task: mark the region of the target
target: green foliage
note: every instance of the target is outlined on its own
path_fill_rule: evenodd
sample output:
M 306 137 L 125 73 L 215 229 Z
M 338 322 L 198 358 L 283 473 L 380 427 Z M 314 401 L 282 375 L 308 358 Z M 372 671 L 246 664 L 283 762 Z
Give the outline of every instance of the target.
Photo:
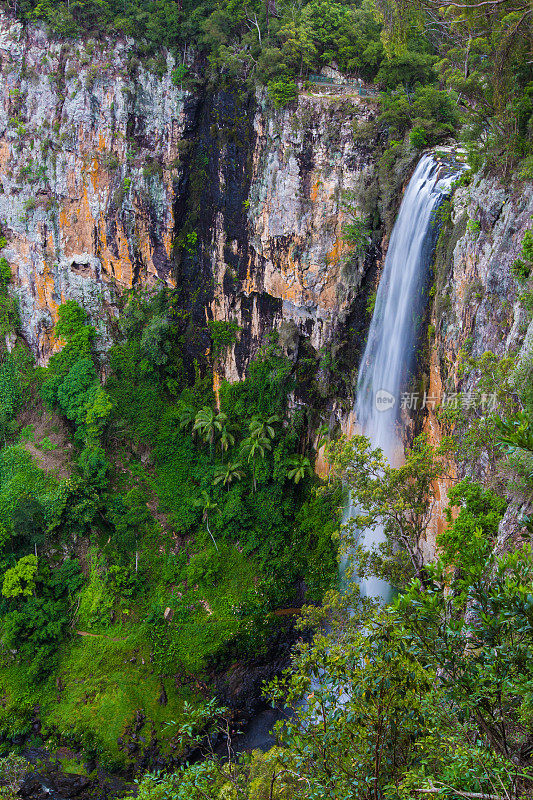
M 397 88 L 382 95 L 381 113 L 379 119 L 380 123 L 388 128 L 389 139 L 402 136 L 411 128 L 410 139 L 411 145 L 416 148 L 436 145 L 441 141 L 454 134 L 459 120 L 459 113 L 453 95 L 446 91 L 442 91 L 431 85 L 417 86 L 412 95 L 402 87 Z
M 196 415 L 192 429 L 193 433 L 198 433 L 205 442 L 209 442 L 212 446 L 216 435 L 221 433 L 227 421 L 227 415 L 221 412 L 217 413 L 210 407 L 203 407 Z
M 533 231 L 529 230 L 526 230 L 522 243 L 521 253 L 519 258 L 514 262 L 511 269 L 516 278 L 520 280 L 526 280 L 529 278 L 533 264 Z
M 349 193 L 345 193 L 342 206 L 343 210 L 348 215 L 348 220 L 343 223 L 342 232 L 344 241 L 349 245 L 351 254 L 358 256 L 364 255 L 371 241 L 371 230 L 367 221 L 357 215 L 357 210 L 352 201 L 352 198 Z
M 0 287 L 4 292 L 11 279 L 11 269 L 5 257 L 0 257 Z
M 80 358 L 71 368 L 57 389 L 57 402 L 59 407 L 67 417 L 79 427 L 84 423 L 87 413 L 87 405 L 92 402 L 97 390 L 98 377 L 92 358 Z
M 153 661 L 159 674 L 168 675 L 179 673 L 185 675 L 197 674 L 221 659 L 225 649 L 232 653 L 231 643 L 239 638 L 248 640 L 252 653 L 265 634 L 266 615 L 269 605 L 264 582 L 260 577 L 256 560 L 241 553 L 232 545 L 221 544 L 218 548 L 212 546 L 195 553 L 188 565 L 184 565 L 177 576 L 181 595 L 168 600 L 173 613 L 172 620 L 168 622 L 163 619 L 162 609 L 156 608 L 146 622 L 151 644 Z
M 92 634 L 103 649 L 128 650 L 120 644 L 132 631 L 145 663 L 155 665 L 158 675 L 180 677 L 185 684 L 235 658 L 252 656 L 287 622 L 271 612 L 292 596 L 296 582 L 306 582 L 310 598 L 318 601 L 336 579 L 337 565 L 333 534 L 338 521 L 338 497 L 311 495 L 314 479 L 303 414 L 288 422 L 286 410 L 294 369 L 273 338 L 263 347 L 244 382 L 220 387 L 221 410 L 214 408 L 210 360 L 195 365 L 194 377 L 184 369 L 184 352 L 194 331 L 168 291 L 132 292 L 119 322 L 119 339 L 110 352 L 107 381 L 103 384 L 94 346 L 96 333 L 82 308 L 71 302 L 60 306 L 56 333 L 65 345 L 38 374 L 45 403 L 64 417 L 75 443 L 63 468 L 72 474 L 60 479 L 31 460 L 36 447 L 53 463 L 60 458 L 61 436 L 50 438 L 56 415 L 50 415 L 45 428 L 35 416 L 22 432 L 20 445 L 0 450 L 0 573 L 5 589 L 0 610 L 5 664 L 0 666 L 0 680 L 21 674 L 49 724 L 119 765 L 129 758 L 118 750 L 117 739 L 138 708 L 150 707 L 151 719 L 164 720 L 166 711 L 157 704 L 158 678 L 145 675 L 146 689 L 116 688 L 129 668 L 121 656 L 101 689 L 93 674 L 97 659 L 84 660 L 93 642 L 68 639 L 67 630 Z M 37 382 L 33 365 L 17 348 L 0 365 L 0 380 L 5 380 L 6 415 L 13 426 L 27 387 Z M 239 328 L 232 322 L 210 325 L 214 358 L 234 342 Z M 84 573 L 70 566 L 74 552 L 82 554 Z M 172 709 L 188 689 L 175 689 Z M 188 546 L 176 548 L 181 536 Z
M 308 456 L 296 455 L 289 458 L 288 462 L 289 470 L 286 476 L 291 480 L 292 480 L 297 484 L 308 475 L 311 473 L 311 464 Z
M 230 484 L 235 480 L 239 480 L 243 478 L 245 474 L 240 461 L 232 462 L 233 463 L 222 464 L 217 467 L 214 473 L 214 479 L 213 481 L 214 485 L 221 483 L 229 489 Z
M 430 4 L 423 1 L 407 4 L 402 0 L 379 0 L 391 46 L 390 51 L 401 51 L 411 25 L 421 28 L 427 25 L 435 26 L 441 58 L 436 66 L 443 81 L 461 97 L 465 108 L 467 125 L 463 133 L 468 149 L 471 166 L 476 170 L 484 164 L 495 172 L 506 173 L 518 162 L 526 160 L 531 151 L 532 88 L 530 71 L 524 68 L 524 60 L 529 48 L 530 26 L 528 18 L 523 16 L 520 4 L 509 1 L 503 3 L 491 2 L 486 6 L 487 14 L 480 13 L 480 5 L 474 0 L 459 5 L 448 0 L 440 6 L 436 15 Z M 483 131 L 483 144 L 479 141 Z
M 56 483 L 53 477 L 43 472 L 33 461 L 29 453 L 20 447 L 12 446 L 3 448 L 0 452 L 0 511 L 3 522 L 10 534 L 14 534 L 13 547 L 18 554 L 25 555 L 36 543 L 41 544 L 45 522 L 42 517 L 47 515 L 43 510 L 48 504 Z
M 55 332 L 57 336 L 62 338 L 67 342 L 73 339 L 83 328 L 87 323 L 87 314 L 74 300 L 68 300 L 58 308 L 58 322 L 56 323 Z
M 19 326 L 18 302 L 16 298 L 10 297 L 7 291 L 11 278 L 11 267 L 4 256 L 0 260 L 0 334 L 4 337 L 14 332 Z M 4 247 L 6 243 L 5 238 L 1 237 L 0 244 L 4 243 Z
M 22 495 L 17 499 L 13 508 L 12 519 L 12 526 L 14 538 L 17 548 L 32 549 L 35 545 L 43 545 L 45 538 L 46 521 L 45 508 L 38 498 L 30 495 Z
M 421 149 L 427 146 L 427 133 L 424 127 L 419 125 L 412 128 L 409 135 L 409 139 L 412 146 L 417 149 Z
M 448 491 L 450 506 L 447 510 L 448 527 L 438 536 L 437 543 L 442 554 L 442 561 L 446 566 L 451 565 L 462 567 L 466 556 L 470 554 L 477 560 L 485 560 L 492 549 L 499 524 L 507 504 L 506 500 L 489 489 L 484 488 L 468 479 L 463 479 Z M 456 517 L 452 518 L 451 508 L 460 508 Z
M 237 338 L 238 332 L 242 329 L 236 322 L 219 320 L 221 321 L 210 320 L 208 326 L 212 341 L 212 351 L 215 358 L 222 354 L 226 349 L 234 344 Z
M 15 800 L 24 777 L 32 771 L 34 767 L 23 757 L 11 752 L 6 757 L 0 758 L 0 783 L 2 788 L 0 790 L 0 797 L 4 800 Z
M 298 88 L 294 82 L 281 79 L 282 80 L 270 81 L 268 84 L 268 93 L 276 109 L 285 108 L 294 102 L 298 96 Z
M 283 416 L 286 408 L 287 395 L 293 387 L 292 366 L 289 361 L 282 353 L 276 341 L 276 337 L 272 336 L 271 340 L 259 353 L 257 357 L 249 366 L 246 381 L 232 384 L 223 381 L 220 390 L 220 398 L 222 411 L 231 415 L 236 425 L 241 426 L 246 425 L 252 416 L 256 414 L 263 418 L 275 415 Z
M 441 458 L 429 444 L 426 435 L 420 435 L 407 453 L 405 463 L 399 467 L 391 467 L 380 449 L 372 449 L 367 437 L 357 435 L 348 441 L 344 436 L 329 446 L 329 454 L 336 473 L 349 489 L 361 512 L 344 526 L 346 548 L 355 548 L 359 559 L 358 571 L 361 576 L 369 570 L 374 574 L 387 579 L 397 586 L 402 586 L 414 576 L 422 576 L 424 571 L 424 559 L 421 547 L 424 533 L 431 515 L 431 503 L 437 478 L 443 474 L 444 465 Z M 387 536 L 387 542 L 370 551 L 363 550 L 356 542 L 358 530 L 375 527 L 380 524 Z
M 188 73 L 189 69 L 185 64 L 180 64 L 172 71 L 171 78 L 173 85 L 181 85 L 186 78 Z
M 109 396 L 101 386 L 98 386 L 95 391 L 91 393 L 91 397 L 90 401 L 86 403 L 85 408 L 86 413 L 84 422 L 87 442 L 97 443 L 107 422 L 113 408 L 113 404 Z
M 16 363 L 14 358 L 10 353 L 5 354 L 0 363 L 0 430 L 4 437 L 10 432 L 10 424 L 21 405 L 22 395 L 20 381 Z
M 20 559 L 14 567 L 6 571 L 3 578 L 2 595 L 7 598 L 14 598 L 22 595 L 28 597 L 33 594 L 35 587 L 35 576 L 38 564 L 36 555 L 27 555 Z
M 41 389 L 41 394 L 45 402 L 51 407 L 59 407 L 68 418 L 78 426 L 84 425 L 85 405 L 91 400 L 91 394 L 96 391 L 97 375 L 92 354 L 92 344 L 95 334 L 94 328 L 87 324 L 87 314 L 75 301 L 68 301 L 58 308 L 58 321 L 56 325 L 56 334 L 65 340 L 64 348 L 50 358 L 48 370 Z
M 377 290 L 369 294 L 367 301 L 365 309 L 368 316 L 371 318 L 374 312 L 377 295 Z

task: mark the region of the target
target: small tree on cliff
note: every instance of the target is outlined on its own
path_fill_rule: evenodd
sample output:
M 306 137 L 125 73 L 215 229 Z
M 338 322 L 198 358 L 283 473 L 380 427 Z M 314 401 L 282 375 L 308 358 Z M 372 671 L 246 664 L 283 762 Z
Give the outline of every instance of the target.
M 416 438 L 408 452 L 404 464 L 398 467 L 390 466 L 379 448 L 374 450 L 366 437 L 359 435 L 349 440 L 343 436 L 329 447 L 328 451 L 335 473 L 348 488 L 358 513 L 345 525 L 343 547 L 354 554 L 359 574 L 374 574 L 387 580 L 397 586 L 404 586 L 414 577 L 423 578 L 424 563 L 421 545 L 432 514 L 436 479 L 444 475 L 444 461 L 430 445 L 425 434 Z M 370 551 L 357 544 L 359 530 L 382 526 L 386 537 L 386 542 Z

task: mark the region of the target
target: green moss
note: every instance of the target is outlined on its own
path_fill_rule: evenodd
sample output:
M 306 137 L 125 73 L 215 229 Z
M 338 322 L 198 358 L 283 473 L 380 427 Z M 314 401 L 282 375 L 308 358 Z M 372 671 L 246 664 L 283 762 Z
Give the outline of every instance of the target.
M 48 730 L 56 730 L 62 739 L 77 741 L 86 747 L 94 747 L 99 756 L 116 762 L 116 766 L 127 763 L 128 757 L 119 747 L 118 741 L 139 711 L 152 723 L 158 739 L 169 740 L 165 722 L 169 719 L 180 719 L 184 700 L 195 699 L 188 689 L 177 691 L 172 680 L 165 683 L 167 705 L 160 705 L 161 681 L 150 661 L 150 652 L 142 628 L 117 625 L 109 628 L 105 636 L 75 636 L 74 642 L 64 648 L 58 669 L 61 680 L 61 692 L 56 696 L 51 685 L 42 699 L 45 725 Z
M 89 774 L 83 764 L 73 758 L 60 758 L 58 759 L 61 766 L 62 771 L 70 775 L 75 775 L 86 776 Z

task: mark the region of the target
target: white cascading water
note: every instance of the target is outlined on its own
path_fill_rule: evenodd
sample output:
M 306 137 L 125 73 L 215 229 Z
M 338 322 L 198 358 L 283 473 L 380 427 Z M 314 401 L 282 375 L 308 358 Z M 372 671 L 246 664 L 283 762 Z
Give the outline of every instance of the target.
M 403 447 L 400 425 L 401 400 L 413 364 L 429 269 L 438 231 L 434 213 L 450 191 L 455 175 L 431 156 L 425 155 L 420 161 L 407 187 L 391 237 L 377 294 L 366 346 L 360 363 L 355 406 L 356 419 L 361 432 L 368 437 L 373 448 L 381 448 L 388 461 L 393 464 L 402 463 Z M 390 587 L 386 582 L 374 577 L 356 579 L 362 595 L 386 600 L 390 595 Z M 385 540 L 383 528 L 377 527 L 359 532 L 358 541 L 369 549 Z M 358 510 L 350 502 L 345 512 L 345 521 L 358 515 Z

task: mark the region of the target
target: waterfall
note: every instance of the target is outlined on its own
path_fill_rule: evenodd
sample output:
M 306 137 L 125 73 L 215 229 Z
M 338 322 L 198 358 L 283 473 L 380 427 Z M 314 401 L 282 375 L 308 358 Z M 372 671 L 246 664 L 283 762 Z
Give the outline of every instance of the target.
M 419 333 L 419 324 L 424 312 L 426 291 L 430 265 L 439 232 L 434 213 L 450 191 L 456 175 L 429 155 L 425 155 L 419 163 L 406 189 L 391 237 L 378 289 L 367 341 L 360 365 L 356 393 L 355 412 L 358 425 L 362 433 L 369 438 L 373 448 L 380 448 L 391 464 L 401 463 L 403 454 L 400 416 L 402 397 L 413 366 Z M 362 595 L 387 599 L 391 590 L 386 582 L 373 577 L 357 580 Z M 359 542 L 368 548 L 384 541 L 385 537 L 383 530 L 378 527 L 359 532 Z M 350 501 L 345 512 L 345 520 L 357 516 L 357 510 Z

